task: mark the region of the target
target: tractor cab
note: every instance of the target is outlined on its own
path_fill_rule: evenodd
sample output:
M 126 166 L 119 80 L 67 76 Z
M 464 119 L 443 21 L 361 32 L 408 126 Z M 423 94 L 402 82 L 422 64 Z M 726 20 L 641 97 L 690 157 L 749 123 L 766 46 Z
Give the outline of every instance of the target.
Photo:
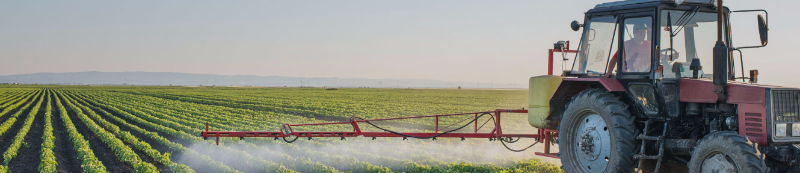
M 612 77 L 622 79 L 669 79 L 694 77 L 693 72 L 697 71 L 697 78 L 713 79 L 713 53 L 712 48 L 717 40 L 717 10 L 714 4 L 707 0 L 687 1 L 682 2 L 657 0 L 630 0 L 600 4 L 587 12 L 583 24 L 574 21 L 572 27 L 576 32 L 583 28 L 581 40 L 575 57 L 569 75 L 579 77 Z M 730 34 L 726 15 L 722 29 L 723 35 L 722 39 L 727 45 L 731 45 Z M 696 60 L 697 70 L 691 70 L 691 64 Z M 731 12 L 725 7 L 725 14 Z

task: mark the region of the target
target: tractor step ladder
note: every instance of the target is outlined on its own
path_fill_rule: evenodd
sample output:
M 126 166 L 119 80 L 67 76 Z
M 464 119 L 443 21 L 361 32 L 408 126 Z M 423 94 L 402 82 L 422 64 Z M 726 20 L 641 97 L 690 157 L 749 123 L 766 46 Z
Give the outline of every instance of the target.
M 641 169 L 644 160 L 657 160 L 656 167 L 655 165 L 654 173 L 658 173 L 663 159 L 664 147 L 664 140 L 667 130 L 668 123 L 664 121 L 664 128 L 660 136 L 647 136 L 649 128 L 649 126 L 652 122 L 652 120 L 645 121 L 645 126 L 642 134 L 638 135 L 637 138 L 642 141 L 640 150 L 638 154 L 634 155 L 634 159 L 639 159 L 638 168 Z M 657 155 L 646 155 L 646 147 L 647 145 L 646 141 L 657 141 L 657 145 L 659 146 Z

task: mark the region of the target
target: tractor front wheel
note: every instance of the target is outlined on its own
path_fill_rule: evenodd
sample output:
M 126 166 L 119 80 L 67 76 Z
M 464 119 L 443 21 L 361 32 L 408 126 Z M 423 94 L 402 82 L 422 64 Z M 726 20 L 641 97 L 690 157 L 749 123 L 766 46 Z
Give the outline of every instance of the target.
M 726 172 L 749 173 L 768 173 L 768 168 L 765 163 L 763 156 L 756 147 L 756 145 L 744 137 L 732 132 L 714 132 L 704 137 L 698 144 L 692 153 L 692 157 L 688 165 L 690 173 L 709 173 Z
M 580 93 L 573 97 L 571 102 L 567 105 L 559 126 L 559 136 L 558 141 L 562 168 L 565 172 L 574 173 L 604 173 L 631 172 L 634 166 L 635 130 L 634 118 L 630 114 L 626 105 L 609 92 L 601 89 L 590 89 Z

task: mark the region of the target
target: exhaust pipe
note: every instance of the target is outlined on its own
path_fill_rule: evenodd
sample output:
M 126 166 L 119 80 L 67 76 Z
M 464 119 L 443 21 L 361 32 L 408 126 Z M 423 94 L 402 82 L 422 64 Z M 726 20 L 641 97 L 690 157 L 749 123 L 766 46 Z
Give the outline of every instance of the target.
M 718 95 L 718 102 L 723 103 L 727 103 L 727 97 L 725 87 L 727 84 L 729 76 L 728 75 L 728 61 L 729 53 L 728 48 L 722 38 L 723 34 L 723 23 L 724 19 L 723 14 L 723 4 L 722 0 L 717 0 L 718 19 L 717 26 L 717 41 L 715 46 L 713 49 L 713 82 L 716 87 L 714 92 Z

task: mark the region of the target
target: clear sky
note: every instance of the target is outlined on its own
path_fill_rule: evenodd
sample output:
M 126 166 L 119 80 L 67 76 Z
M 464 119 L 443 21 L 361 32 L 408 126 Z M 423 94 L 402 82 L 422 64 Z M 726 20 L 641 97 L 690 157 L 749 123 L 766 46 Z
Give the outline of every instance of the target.
M 60 1 L 0 1 L 0 75 L 53 72 L 104 71 L 111 72 L 134 71 L 199 73 L 205 74 L 359 78 L 415 78 L 470 82 L 527 83 L 527 77 L 546 74 L 546 51 L 557 40 L 570 40 L 577 45 L 580 34 L 569 29 L 571 20 L 583 21 L 583 12 L 604 1 L 579 0 L 575 1 L 542 1 L 520 0 L 498 1 L 470 0 L 380 0 L 228 1 L 162 1 L 82 1 L 64 0 Z M 770 11 L 770 42 L 769 47 L 744 51 L 746 69 L 760 69 L 760 83 L 800 87 L 797 66 L 800 62 L 796 53 L 800 38 L 797 9 L 800 1 L 763 0 L 759 1 L 727 0 L 725 4 L 735 10 L 762 8 Z M 756 39 L 755 14 L 733 19 L 735 41 Z

